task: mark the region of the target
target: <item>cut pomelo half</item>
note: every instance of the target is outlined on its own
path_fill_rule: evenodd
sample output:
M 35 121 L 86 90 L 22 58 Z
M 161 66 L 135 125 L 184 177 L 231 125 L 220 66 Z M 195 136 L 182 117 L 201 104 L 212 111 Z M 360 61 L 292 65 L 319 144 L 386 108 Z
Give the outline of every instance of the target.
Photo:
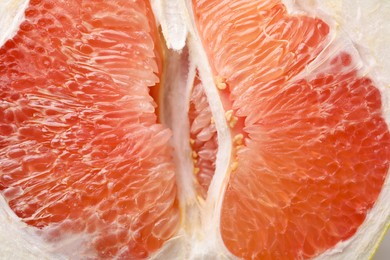
M 0 221 L 0 256 L 25 258 L 212 259 L 364 259 L 371 256 L 390 219 L 390 186 L 389 182 L 390 144 L 388 100 L 390 79 L 387 74 L 390 54 L 384 47 L 390 43 L 390 26 L 384 25 L 390 4 L 378 0 L 370 4 L 347 0 L 339 1 L 221 0 L 123 1 L 40 0 L 22 1 L 9 0 L 2 4 L 9 12 L 0 19 L 0 24 L 10 25 L 0 36 Z M 374 22 L 364 22 L 365 14 Z
M 228 249 L 236 255 L 248 259 L 307 258 L 316 256 L 340 242 L 351 237 L 362 223 L 377 199 L 389 170 L 390 146 L 390 134 L 382 113 L 380 92 L 371 80 L 359 73 L 360 65 L 349 52 L 354 50 L 336 48 L 330 38 L 328 25 L 322 20 L 304 15 L 289 15 L 284 4 L 278 1 L 237 1 L 227 4 L 220 1 L 193 1 L 199 32 L 209 58 L 213 74 L 224 78 L 228 88 L 220 91 L 230 91 L 228 97 L 235 115 L 245 121 L 241 132 L 246 136 L 244 146 L 237 151 L 234 160 L 236 170 L 232 173 L 227 186 L 221 214 L 221 230 L 223 239 Z M 222 17 L 216 25 L 212 17 Z M 217 34 L 224 29 L 224 38 Z M 317 68 L 309 70 L 313 63 Z
M 155 47 L 158 37 L 149 2 L 135 1 L 119 5 L 115 2 L 93 1 L 63 1 L 59 2 L 32 0 L 25 12 L 25 19 L 16 35 L 5 43 L 0 50 L 0 81 L 1 95 L 0 130 L 0 149 L 1 163 L 0 186 L 2 195 L 16 215 L 29 225 L 37 227 L 49 242 L 62 241 L 72 257 L 89 258 L 144 258 L 157 249 L 175 233 L 179 223 L 173 163 L 169 143 L 170 131 L 156 123 L 155 106 L 148 89 L 158 83 L 161 70 L 161 55 Z

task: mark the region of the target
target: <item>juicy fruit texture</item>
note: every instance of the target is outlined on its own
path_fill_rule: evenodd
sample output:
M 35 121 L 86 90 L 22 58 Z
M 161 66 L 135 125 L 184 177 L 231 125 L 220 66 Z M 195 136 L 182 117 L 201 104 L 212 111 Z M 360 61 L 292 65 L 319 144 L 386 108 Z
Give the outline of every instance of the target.
M 157 74 L 161 69 L 161 54 L 156 51 L 157 33 L 148 1 L 69 1 L 31 0 L 23 22 L 17 35 L 0 49 L 0 187 L 2 194 L 16 214 L 26 222 L 43 230 L 49 240 L 57 241 L 70 235 L 85 237 L 78 246 L 89 257 L 143 258 L 160 247 L 176 230 L 179 223 L 173 165 L 167 143 L 171 133 L 156 123 L 155 105 L 148 88 L 159 82 Z
M 374 81 L 366 76 L 362 59 L 350 41 L 335 42 L 334 26 L 312 16 L 289 14 L 281 1 L 263 0 L 188 0 L 156 1 L 155 11 L 160 7 L 167 12 L 157 16 L 162 27 L 182 40 L 183 32 L 189 32 L 188 44 L 181 53 L 163 50 L 149 2 L 138 0 L 127 1 L 31 0 L 17 35 L 0 48 L 0 192 L 14 212 L 41 237 L 32 236 L 39 245 L 45 239 L 42 249 L 71 258 L 100 258 L 135 259 L 151 257 L 158 259 L 195 259 L 234 258 L 232 254 L 245 259 L 302 259 L 320 255 L 341 241 L 361 240 L 367 233 L 372 239 L 376 232 L 371 226 L 359 233 L 357 229 L 374 221 L 384 223 L 386 216 L 375 216 L 375 210 L 386 210 L 384 198 L 389 190 L 383 183 L 389 171 L 390 151 L 390 133 L 382 116 L 381 97 Z M 158 123 L 157 113 L 161 113 L 161 121 L 172 127 L 173 133 Z M 369 215 L 369 221 L 363 222 L 376 201 L 378 203 Z M 161 101 L 159 112 L 152 97 Z M 167 46 L 180 46 L 168 41 L 173 37 L 167 37 Z M 191 6 L 193 10 L 186 14 L 181 10 Z M 164 24 L 163 18 L 168 16 L 171 24 Z M 196 28 L 187 18 L 195 18 Z M 179 28 L 187 21 L 189 28 Z
M 197 181 L 200 186 L 198 191 L 204 199 L 207 195 L 207 192 L 215 171 L 215 167 L 216 155 L 218 147 L 217 138 L 217 132 L 212 117 L 208 100 L 204 92 L 203 86 L 198 76 L 195 79 L 190 102 L 189 116 L 190 124 L 190 137 L 191 147 L 193 151 L 192 154 L 194 165 L 194 173 Z
M 235 158 L 236 170 L 231 174 L 222 207 L 221 224 L 222 237 L 228 249 L 236 255 L 248 259 L 271 259 L 306 258 L 318 255 L 341 241 L 351 237 L 364 220 L 377 198 L 389 169 L 390 149 L 390 137 L 387 125 L 381 115 L 381 96 L 370 79 L 359 75 L 358 63 L 347 52 L 336 52 L 326 57 L 317 71 L 311 71 L 310 77 L 305 75 L 305 67 L 311 64 L 328 43 L 329 28 L 327 24 L 316 18 L 289 15 L 281 1 L 263 1 L 243 0 L 233 1 L 193 0 L 193 7 L 200 36 L 209 59 L 214 76 L 224 78 L 229 89 L 220 90 L 229 109 L 233 109 L 234 115 L 244 121 L 243 127 L 232 131 L 240 131 L 245 136 L 244 147 L 238 150 Z

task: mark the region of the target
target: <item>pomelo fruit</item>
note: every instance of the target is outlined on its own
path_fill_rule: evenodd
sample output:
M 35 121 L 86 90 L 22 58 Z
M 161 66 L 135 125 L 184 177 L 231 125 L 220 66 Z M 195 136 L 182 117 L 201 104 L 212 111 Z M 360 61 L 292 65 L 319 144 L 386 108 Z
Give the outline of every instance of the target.
M 246 0 L 228 1 L 214 0 L 156 1 L 8 0 L 1 3 L 0 67 L 0 256 L 6 258 L 93 259 L 366 259 L 372 255 L 390 220 L 390 196 L 389 173 L 390 143 L 388 102 L 390 79 L 387 73 L 390 55 L 385 47 L 389 42 L 390 26 L 385 23 L 390 4 L 383 1 L 310 1 Z
M 158 39 L 157 31 L 149 2 L 140 1 L 119 5 L 102 1 L 48 1 L 32 0 L 25 12 L 25 19 L 16 35 L 5 43 L 0 51 L 1 71 L 1 165 L 0 187 L 3 197 L 15 214 L 28 224 L 37 228 L 48 241 L 64 241 L 62 246 L 74 257 L 89 258 L 144 258 L 161 246 L 176 231 L 179 221 L 173 163 L 168 142 L 170 135 L 169 131 L 156 123 L 155 105 L 147 87 L 157 85 L 161 71 L 161 54 L 155 46 Z

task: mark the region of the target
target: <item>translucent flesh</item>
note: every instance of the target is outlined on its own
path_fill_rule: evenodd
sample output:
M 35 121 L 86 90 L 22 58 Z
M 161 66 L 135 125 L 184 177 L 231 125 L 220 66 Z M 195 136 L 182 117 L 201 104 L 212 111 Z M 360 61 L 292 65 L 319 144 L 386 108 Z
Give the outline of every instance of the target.
M 189 113 L 191 146 L 193 153 L 192 155 L 195 169 L 194 173 L 198 184 L 200 185 L 198 190 L 202 197 L 206 198 L 209 186 L 215 171 L 215 162 L 218 145 L 217 140 L 217 133 L 210 109 L 209 103 L 206 96 L 201 82 L 198 76 L 196 76 L 191 96 Z
M 329 26 L 321 20 L 314 17 L 289 15 L 281 1 L 238 0 L 234 1 L 193 0 L 193 7 L 199 32 L 209 59 L 214 75 L 225 79 L 228 89 L 220 91 L 228 109 L 233 108 L 233 114 L 245 123 L 237 129 L 245 136 L 244 147 L 237 151 L 236 161 L 238 166 L 231 176 L 223 203 L 221 219 L 222 237 L 228 249 L 236 255 L 245 259 L 297 259 L 316 256 L 353 235 L 364 220 L 368 211 L 373 207 L 389 170 L 390 148 L 390 137 L 388 128 L 382 116 L 380 93 L 370 78 L 360 76 L 358 67 L 359 57 L 354 57 L 346 50 L 340 50 L 327 56 L 319 68 L 306 77 L 302 74 L 329 42 Z
M 31 0 L 19 32 L 0 49 L 0 190 L 15 213 L 27 223 L 46 231 L 47 238 L 51 241 L 58 241 L 72 234 L 87 234 L 87 241 L 79 246 L 87 255 L 79 257 L 135 259 L 146 257 L 174 234 L 179 224 L 174 169 L 167 143 L 171 132 L 156 123 L 155 104 L 149 93 L 149 87 L 157 84 L 159 80 L 158 73 L 161 67 L 161 56 L 155 49 L 157 41 L 154 19 L 148 1 L 91 1 L 71 0 L 65 1 Z

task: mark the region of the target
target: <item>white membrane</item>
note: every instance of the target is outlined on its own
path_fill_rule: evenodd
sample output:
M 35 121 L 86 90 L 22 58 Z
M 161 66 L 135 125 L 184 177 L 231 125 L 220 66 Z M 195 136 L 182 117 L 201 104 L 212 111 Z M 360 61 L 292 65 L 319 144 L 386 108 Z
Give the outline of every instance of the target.
M 184 17 L 182 0 L 152 0 L 151 2 L 154 13 L 161 26 L 164 37 L 166 41 L 166 45 L 169 49 L 178 50 L 182 50 L 186 44 L 187 32 L 187 26 Z
M 12 38 L 17 32 L 21 23 L 25 20 L 24 14 L 24 10 L 28 7 L 29 0 L 1 0 L 0 3 L 0 46 L 2 46 L 7 40 Z
M 19 219 L 9 207 L 7 203 L 0 194 L 0 259 L 63 259 L 59 256 L 50 253 L 50 246 L 43 241 L 38 235 L 34 234 L 34 229 L 28 226 Z
M 173 131 L 173 145 L 175 149 L 176 158 L 180 158 L 180 162 L 177 162 L 179 198 L 182 216 L 182 227 L 178 234 L 164 245 L 162 249 L 154 255 L 152 259 L 236 259 L 227 249 L 223 243 L 219 227 L 220 215 L 224 193 L 227 184 L 231 152 L 231 141 L 230 130 L 225 119 L 225 112 L 221 103 L 208 60 L 195 26 L 192 11 L 191 1 L 185 1 L 183 16 L 188 32 L 187 42 L 189 63 L 186 68 L 179 68 L 181 54 L 169 51 L 170 56 L 167 61 L 167 74 L 164 83 L 164 97 L 162 119 Z M 215 174 L 210 185 L 207 197 L 205 201 L 197 194 L 193 187 L 194 181 L 193 167 L 189 139 L 189 127 L 188 116 L 190 96 L 196 69 L 198 69 L 199 75 L 212 112 L 218 135 L 218 142 L 219 146 L 217 154 Z M 184 73 L 187 68 L 187 77 L 177 74 Z M 168 21 L 162 20 L 161 25 Z M 154 10 L 159 10 L 155 5 Z M 167 39 L 168 44 L 171 39 Z

